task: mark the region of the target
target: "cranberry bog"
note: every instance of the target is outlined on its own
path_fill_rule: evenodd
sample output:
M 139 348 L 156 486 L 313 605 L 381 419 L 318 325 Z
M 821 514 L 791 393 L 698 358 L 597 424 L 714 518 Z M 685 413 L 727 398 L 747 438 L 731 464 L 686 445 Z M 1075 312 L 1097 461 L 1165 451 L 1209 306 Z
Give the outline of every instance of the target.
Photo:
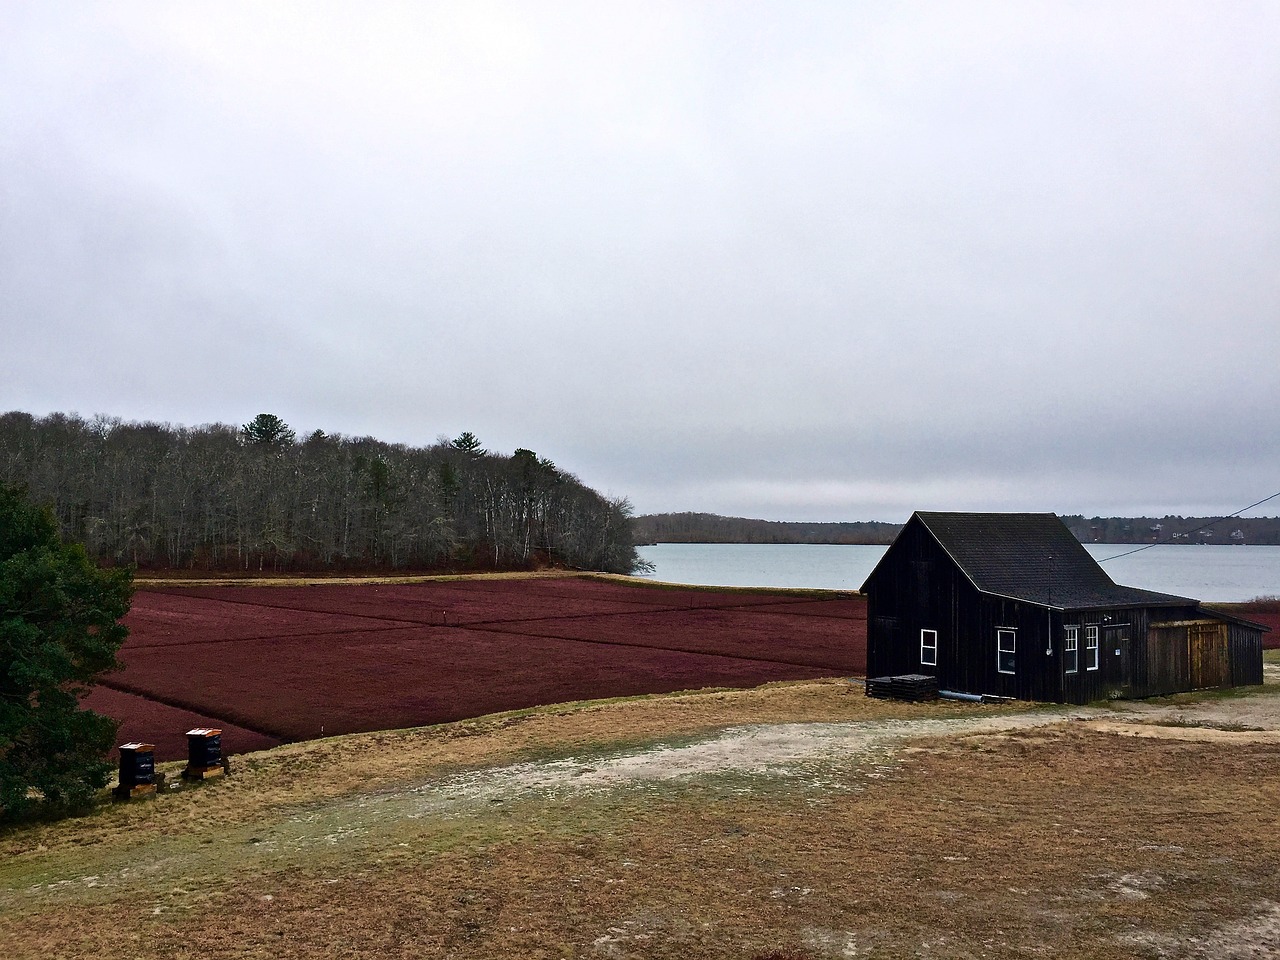
M 768 682 L 865 673 L 865 602 L 850 595 L 666 588 L 585 577 L 450 580 L 407 584 L 325 584 L 294 586 L 165 587 L 137 591 L 127 622 L 132 632 L 119 656 L 125 668 L 109 676 L 89 705 L 123 722 L 120 735 L 157 744 L 157 759 L 179 759 L 185 750 L 184 730 L 203 725 L 224 729 L 224 748 L 232 754 L 322 736 L 433 724 L 546 704 L 714 687 L 748 688 Z
M 117 742 L 148 742 L 155 745 L 157 756 L 163 759 L 178 759 L 186 756 L 187 747 L 186 731 L 194 728 L 213 726 L 222 729 L 224 738 L 238 753 L 266 749 L 282 742 L 279 738 L 244 728 L 210 716 L 100 685 L 85 698 L 84 703 L 88 708 L 121 721 Z

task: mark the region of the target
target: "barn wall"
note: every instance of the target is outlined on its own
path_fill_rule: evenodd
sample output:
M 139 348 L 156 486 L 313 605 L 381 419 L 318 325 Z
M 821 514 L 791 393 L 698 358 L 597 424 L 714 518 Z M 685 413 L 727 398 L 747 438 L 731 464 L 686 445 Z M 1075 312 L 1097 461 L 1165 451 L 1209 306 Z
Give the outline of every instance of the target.
M 970 633 L 970 648 L 966 660 L 971 682 L 985 685 L 984 691 L 1025 700 L 1055 701 L 1060 698 L 1056 667 L 1061 651 L 1056 643 L 1051 650 L 1047 639 L 1056 632 L 1061 622 L 1057 614 L 1044 608 L 1023 602 L 987 596 L 981 598 L 977 618 Z M 1000 673 L 998 665 L 998 628 L 1015 629 L 1015 670 L 1014 674 Z
M 1186 653 L 1172 659 L 1152 651 L 1149 635 L 1151 623 L 1195 616 L 1195 607 L 1122 608 L 1048 613 L 1042 606 L 984 596 L 975 617 L 959 631 L 972 639 L 972 649 L 957 663 L 952 678 L 956 689 L 1051 702 L 1086 703 L 1113 697 L 1140 697 L 1190 689 Z M 998 672 L 996 628 L 1004 626 L 1017 629 L 1016 675 Z M 1066 673 L 1065 626 L 1079 627 L 1078 667 L 1075 673 Z M 1098 670 L 1087 669 L 1087 627 L 1098 627 L 1099 639 Z
M 965 611 L 976 603 L 977 592 L 919 521 L 913 518 L 906 526 L 884 557 L 865 586 L 868 597 L 868 676 L 881 676 L 920 672 L 939 677 L 940 685 L 946 688 L 957 663 L 957 626 L 964 622 Z M 921 629 L 938 630 L 938 662 L 936 666 L 922 664 L 920 656 Z
M 1062 677 L 1062 692 L 1061 701 L 1079 704 L 1089 703 L 1106 697 L 1109 683 L 1109 675 L 1115 671 L 1106 656 L 1109 641 L 1114 644 L 1114 638 L 1106 636 L 1106 627 L 1113 633 L 1117 630 L 1132 629 L 1127 616 L 1117 620 L 1118 611 L 1065 611 L 1061 618 L 1062 628 L 1058 630 L 1059 644 L 1064 643 L 1066 625 L 1078 627 L 1078 667 L 1075 673 L 1067 674 L 1065 661 L 1060 658 L 1059 667 Z M 1088 669 L 1087 628 L 1092 626 L 1099 629 L 1099 669 Z
M 1077 622 L 1081 627 L 1081 668 L 1078 674 L 1065 676 L 1066 702 L 1082 703 L 1117 697 L 1145 697 L 1189 689 L 1189 669 L 1185 634 L 1153 631 L 1153 624 L 1187 620 L 1195 616 L 1195 606 L 1179 606 L 1098 610 L 1082 612 L 1066 619 L 1065 623 Z M 1085 646 L 1085 626 L 1096 625 L 1100 630 L 1100 670 L 1088 671 L 1084 668 Z
M 913 518 L 895 541 L 865 586 L 868 596 L 868 676 L 883 676 L 917 672 L 937 676 L 941 689 L 1052 701 L 1060 698 L 1060 683 L 1057 671 L 1061 651 L 1056 645 L 1052 656 L 1045 656 L 1050 627 L 1048 611 L 1041 607 L 981 595 L 921 523 Z M 996 627 L 1016 628 L 1015 675 L 998 672 Z M 921 664 L 920 639 L 922 628 L 938 631 L 937 665 Z
M 1231 683 L 1236 686 L 1263 684 L 1263 669 L 1262 650 L 1263 630 L 1228 622 L 1228 642 L 1231 677 Z

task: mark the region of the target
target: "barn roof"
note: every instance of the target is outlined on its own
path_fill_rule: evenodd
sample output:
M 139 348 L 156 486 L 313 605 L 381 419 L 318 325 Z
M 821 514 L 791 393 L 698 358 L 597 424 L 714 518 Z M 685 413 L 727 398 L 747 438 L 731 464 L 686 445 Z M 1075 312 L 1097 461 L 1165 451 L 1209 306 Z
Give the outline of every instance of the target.
M 1198 604 L 1194 599 L 1117 585 L 1056 515 L 1051 513 L 964 513 L 923 511 L 913 514 L 981 592 L 1060 609 L 1076 609 Z

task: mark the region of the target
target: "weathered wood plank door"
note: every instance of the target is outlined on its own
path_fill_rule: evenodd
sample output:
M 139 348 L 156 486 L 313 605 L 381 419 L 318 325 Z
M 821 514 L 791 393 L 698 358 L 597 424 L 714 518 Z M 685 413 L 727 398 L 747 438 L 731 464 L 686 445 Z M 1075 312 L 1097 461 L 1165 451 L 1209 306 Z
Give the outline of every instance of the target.
M 1133 675 L 1131 659 L 1131 645 L 1128 626 L 1125 627 L 1106 627 L 1103 631 L 1103 646 L 1101 652 L 1104 659 L 1103 669 L 1108 695 L 1113 698 L 1131 696 Z
M 1152 623 L 1148 633 L 1147 652 L 1148 656 L 1147 683 L 1143 695 L 1161 695 L 1188 690 L 1190 677 L 1189 650 L 1186 623 Z
M 1188 639 L 1192 689 L 1204 689 L 1230 686 L 1230 681 L 1226 624 L 1221 622 L 1197 622 L 1188 625 Z

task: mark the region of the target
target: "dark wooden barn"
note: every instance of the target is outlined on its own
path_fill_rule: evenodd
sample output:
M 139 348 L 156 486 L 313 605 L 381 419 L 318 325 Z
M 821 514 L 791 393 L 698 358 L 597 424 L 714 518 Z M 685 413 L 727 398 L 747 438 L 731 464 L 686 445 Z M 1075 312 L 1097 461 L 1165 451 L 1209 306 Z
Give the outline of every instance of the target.
M 1262 636 L 1267 627 L 1203 608 L 1197 600 L 1115 584 L 1055 514 L 996 514 L 916 512 L 861 587 L 868 598 L 868 677 L 931 674 L 943 690 L 1077 704 L 1110 697 L 1143 697 L 1197 689 L 1262 684 Z

